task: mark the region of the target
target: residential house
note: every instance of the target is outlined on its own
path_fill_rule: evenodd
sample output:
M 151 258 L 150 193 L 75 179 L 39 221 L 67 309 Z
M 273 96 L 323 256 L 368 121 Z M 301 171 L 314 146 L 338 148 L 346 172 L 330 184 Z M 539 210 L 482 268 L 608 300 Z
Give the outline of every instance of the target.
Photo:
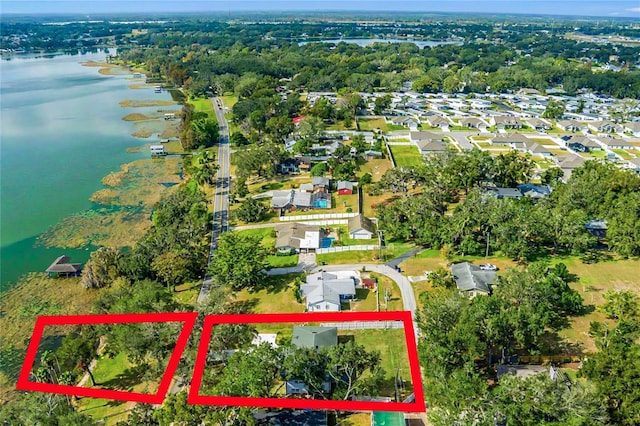
M 337 327 L 307 326 L 294 326 L 293 330 L 291 343 L 296 347 L 301 348 L 321 349 L 335 346 L 338 344 L 337 333 Z
M 602 220 L 592 220 L 585 224 L 585 228 L 595 237 L 599 239 L 605 238 L 607 229 L 608 229 L 607 222 Z
M 435 128 L 439 128 L 442 130 L 446 131 L 449 129 L 449 125 L 450 125 L 449 121 L 443 117 L 438 115 L 431 115 L 433 116 L 428 116 L 425 121 L 432 127 Z
M 298 126 L 300 123 L 305 117 L 304 115 L 300 115 L 293 118 L 292 121 L 295 126 Z
M 310 192 L 303 190 L 280 190 L 278 191 L 273 191 L 272 194 L 271 208 L 275 210 L 279 210 L 281 214 L 285 212 L 296 210 L 307 210 L 317 208 L 331 208 L 331 196 L 329 193 L 321 192 Z
M 56 276 L 58 277 L 61 276 L 67 277 L 72 276 L 78 276 L 81 272 L 81 263 L 70 263 L 70 257 L 63 255 L 57 258 L 46 270 L 48 274 L 49 278 Z
M 385 117 L 385 119 L 388 123 L 393 125 L 406 127 L 413 131 L 417 130 L 420 123 L 417 119 L 411 116 L 395 116 L 393 117 Z
M 339 195 L 349 195 L 353 194 L 354 186 L 355 185 L 351 182 L 347 181 L 338 181 L 337 184 L 337 191 Z
M 521 184 L 517 186 L 523 196 L 526 196 L 535 199 L 539 199 L 548 197 L 552 191 L 552 188 L 547 185 L 538 185 L 530 183 L 526 184 Z
M 506 145 L 514 149 L 522 151 L 526 150 L 526 143 L 531 141 L 521 133 L 503 133 L 497 135 L 488 141 L 492 145 Z
M 635 173 L 640 173 L 640 157 L 635 157 L 627 160 L 626 168 L 630 170 L 637 172 Z
M 312 252 L 321 247 L 321 240 L 322 232 L 319 226 L 315 225 L 307 225 L 299 223 L 285 223 L 276 225 L 275 229 L 277 237 L 275 245 L 276 251 L 285 253 L 293 251 L 298 252 Z
M 518 129 L 522 128 L 522 124 L 521 120 L 517 117 L 511 116 L 506 116 L 492 116 L 490 120 L 491 124 L 500 130 L 507 129 Z
M 425 154 L 445 152 L 446 150 L 446 145 L 441 135 L 429 132 L 410 132 L 410 136 L 412 143 L 416 145 L 418 149 L 421 154 Z
M 491 285 L 495 282 L 496 273 L 495 271 L 483 270 L 477 266 L 467 262 L 452 264 L 450 268 L 458 289 L 462 293 L 470 297 L 474 297 L 478 295 L 489 295 L 491 292 Z
M 544 158 L 552 158 L 552 153 L 546 148 L 544 146 L 532 141 L 527 141 L 524 143 L 525 147 L 525 152 L 529 153 L 533 156 Z
M 329 178 L 323 177 L 314 176 L 312 179 L 313 191 L 316 192 L 329 192 L 330 182 Z
M 312 166 L 312 161 L 310 158 L 301 156 L 296 156 L 296 158 L 298 162 L 298 168 L 300 172 L 309 172 Z
M 564 175 L 563 180 L 566 181 L 570 178 L 572 171 L 577 168 L 582 166 L 588 160 L 583 157 L 573 154 L 569 154 L 563 156 L 553 157 L 558 167 L 564 171 Z
M 508 199 L 506 198 L 515 199 L 520 199 L 523 195 L 521 191 L 517 188 L 491 187 L 493 188 L 487 188 L 487 193 L 499 199 Z
M 354 272 L 347 271 L 334 273 L 320 272 L 313 274 L 307 276 L 306 283 L 300 286 L 301 293 L 306 299 L 306 307 L 308 312 L 337 312 L 341 310 L 340 304 L 344 300 L 352 299 L 355 295 L 355 277 L 358 275 Z
M 552 127 L 550 123 L 545 120 L 537 118 L 533 117 L 535 118 L 529 118 L 525 120 L 526 124 L 531 127 L 537 131 L 546 131 L 552 129 Z
M 287 158 L 283 160 L 282 160 L 279 166 L 280 168 L 280 173 L 285 175 L 298 173 L 299 171 L 298 165 L 299 161 L 297 158 Z
M 605 149 L 634 149 L 634 146 L 625 140 L 624 139 L 608 137 L 596 137 L 598 138 L 593 138 L 595 142 Z
M 465 127 L 471 129 L 476 129 L 480 131 L 486 131 L 487 127 L 487 123 L 480 119 L 475 117 L 467 117 L 459 120 L 459 122 L 460 126 Z
M 624 125 L 624 130 L 628 132 L 630 132 L 636 137 L 640 137 L 640 122 L 629 122 Z
M 606 120 L 600 121 L 592 121 L 587 124 L 589 129 L 601 133 L 613 133 L 622 131 L 622 126 L 616 124 Z
M 368 218 L 361 214 L 348 219 L 348 231 L 350 239 L 369 239 L 373 238 L 374 231 L 374 227 L 372 221 Z
M 563 131 L 578 132 L 578 131 L 585 132 L 588 130 L 588 126 L 579 122 L 575 120 L 559 120 L 556 122 L 556 126 Z
M 370 150 L 367 150 L 364 152 L 365 160 L 369 161 L 373 159 L 380 158 L 384 157 L 383 156 L 382 152 Z
M 588 152 L 596 150 L 602 150 L 602 147 L 597 143 L 591 139 L 584 136 L 574 135 L 561 137 L 563 141 L 565 141 L 567 147 L 577 152 Z

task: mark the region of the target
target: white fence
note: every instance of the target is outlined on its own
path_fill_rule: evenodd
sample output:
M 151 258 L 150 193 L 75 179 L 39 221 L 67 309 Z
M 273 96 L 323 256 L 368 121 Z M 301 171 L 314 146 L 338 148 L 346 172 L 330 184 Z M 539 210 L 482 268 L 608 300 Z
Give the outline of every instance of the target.
M 388 144 L 386 145 L 391 146 L 408 146 L 415 145 L 414 143 L 410 142 L 390 142 L 390 141 L 386 143 Z
M 304 215 L 284 216 L 280 216 L 278 220 L 288 222 L 293 221 L 298 222 L 308 220 L 336 219 L 341 219 L 355 217 L 360 213 L 353 212 L 351 213 L 336 213 L 320 214 Z
M 335 327 L 341 330 L 373 329 L 400 329 L 404 328 L 404 323 L 401 321 L 353 321 L 351 322 L 321 323 L 320 326 L 323 327 Z
M 348 220 L 346 219 L 333 219 L 331 220 L 307 221 L 305 221 L 297 222 L 307 225 L 344 225 L 348 224 Z
M 352 246 L 341 246 L 328 248 L 324 248 L 316 249 L 316 254 L 320 254 L 333 253 L 351 251 L 359 251 L 374 250 L 379 249 L 379 245 L 354 245 Z

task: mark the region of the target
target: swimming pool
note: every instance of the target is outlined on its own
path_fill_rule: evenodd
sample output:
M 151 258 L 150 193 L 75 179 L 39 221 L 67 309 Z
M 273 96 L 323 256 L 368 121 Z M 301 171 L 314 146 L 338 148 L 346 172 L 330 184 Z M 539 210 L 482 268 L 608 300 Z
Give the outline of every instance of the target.
M 313 207 L 318 208 L 327 208 L 328 206 L 328 201 L 324 199 L 319 199 L 321 200 L 317 200 L 313 203 Z
M 330 248 L 334 239 L 336 239 L 333 237 L 325 237 L 327 238 L 322 238 L 321 243 L 321 248 Z

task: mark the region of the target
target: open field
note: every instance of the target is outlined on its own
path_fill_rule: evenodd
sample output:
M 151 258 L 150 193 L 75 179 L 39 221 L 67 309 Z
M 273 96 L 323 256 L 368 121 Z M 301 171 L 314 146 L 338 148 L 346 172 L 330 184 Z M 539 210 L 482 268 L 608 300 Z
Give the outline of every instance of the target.
M 395 162 L 398 167 L 405 166 L 416 166 L 425 163 L 422 157 L 415 146 L 411 145 L 388 145 L 393 155 Z
M 584 300 L 584 305 L 601 306 L 604 302 L 604 294 L 609 290 L 630 290 L 640 294 L 640 260 L 629 260 L 607 261 L 589 264 L 582 263 L 578 258 L 554 259 L 554 262 L 562 262 L 566 264 L 570 272 L 575 274 L 580 278 L 578 282 L 570 284 L 572 288 L 580 293 Z M 560 335 L 570 343 L 579 345 L 586 352 L 596 351 L 593 339 L 587 335 L 591 321 L 605 321 L 605 315 L 596 310 L 582 316 L 570 318 L 571 327 L 561 331 Z
M 147 369 L 145 366 L 133 366 L 126 358 L 125 353 L 121 353 L 112 358 L 106 357 L 100 357 L 93 371 L 98 387 L 103 388 L 124 390 L 133 392 L 150 393 L 156 392 L 159 379 L 157 383 L 145 381 L 144 376 Z M 135 403 L 129 402 L 90 398 L 83 398 L 78 401 L 77 408 L 78 412 L 90 415 L 95 419 L 104 419 L 106 425 L 113 425 L 120 421 L 126 420 L 128 413 L 133 407 Z M 85 386 L 90 386 L 89 380 Z
M 384 118 L 370 119 L 358 118 L 358 123 L 361 131 L 367 131 L 380 130 L 383 132 L 387 132 L 388 126 Z
M 264 278 L 262 288 L 257 291 L 250 291 L 246 289 L 236 293 L 235 301 L 248 303 L 251 307 L 253 313 L 274 313 L 297 312 L 304 312 L 305 308 L 304 303 L 297 302 L 294 295 L 294 282 L 299 275 L 304 278 L 304 274 L 288 274 L 290 275 L 266 276 Z M 282 328 L 285 325 L 279 324 L 273 324 Z
M 390 159 L 386 158 L 382 159 L 373 159 L 365 162 L 359 165 L 359 176 L 363 175 L 367 173 L 371 174 L 373 183 L 379 181 L 382 176 L 386 171 L 392 167 Z
M 386 373 L 384 384 L 379 394 L 391 396 L 394 395 L 395 389 L 394 380 L 397 369 L 399 377 L 407 381 L 407 386 L 408 394 L 411 393 L 410 378 L 410 371 L 405 337 L 403 329 L 371 329 L 367 330 L 339 330 L 339 335 L 353 335 L 356 344 L 364 345 L 370 351 L 376 351 L 380 352 L 380 364 Z
M 238 100 L 237 96 L 228 95 L 230 96 L 224 95 L 226 96 L 220 96 L 221 99 L 225 107 L 230 108 L 231 108 L 236 104 Z

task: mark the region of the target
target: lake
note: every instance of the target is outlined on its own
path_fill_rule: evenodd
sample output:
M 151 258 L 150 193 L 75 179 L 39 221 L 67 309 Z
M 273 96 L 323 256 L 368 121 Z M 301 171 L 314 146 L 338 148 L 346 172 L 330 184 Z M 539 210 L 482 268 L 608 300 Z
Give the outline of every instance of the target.
M 361 47 L 370 46 L 375 43 L 412 43 L 420 48 L 451 44 L 462 45 L 462 42 L 432 41 L 423 41 L 404 39 L 395 39 L 391 38 L 387 39 L 377 38 L 366 38 L 362 39 L 352 38 L 346 38 L 344 39 L 329 39 L 306 41 L 297 43 L 300 45 L 317 42 L 337 44 L 341 42 L 358 44 Z
M 123 116 L 132 112 L 145 112 L 145 108 L 121 108 L 118 103 L 126 99 L 170 99 L 169 93 L 154 94 L 152 88 L 132 90 L 127 86 L 133 82 L 130 75 L 105 76 L 98 73 L 99 68 L 82 66 L 80 62 L 105 60 L 107 52 L 76 55 L 59 54 L 49 55 L 14 56 L 0 60 L 1 137 L 0 156 L 0 288 L 4 291 L 22 275 L 31 271 L 44 271 L 56 257 L 65 254 L 72 257 L 72 261 L 83 262 L 88 259 L 89 249 L 79 250 L 33 247 L 37 237 L 65 217 L 96 207 L 88 200 L 93 192 L 102 188 L 101 179 L 111 172 L 117 171 L 122 164 L 149 156 L 146 150 L 136 153 L 127 153 L 125 148 L 141 146 L 156 139 L 141 140 L 129 135 L 134 129 L 134 124 L 122 120 Z

